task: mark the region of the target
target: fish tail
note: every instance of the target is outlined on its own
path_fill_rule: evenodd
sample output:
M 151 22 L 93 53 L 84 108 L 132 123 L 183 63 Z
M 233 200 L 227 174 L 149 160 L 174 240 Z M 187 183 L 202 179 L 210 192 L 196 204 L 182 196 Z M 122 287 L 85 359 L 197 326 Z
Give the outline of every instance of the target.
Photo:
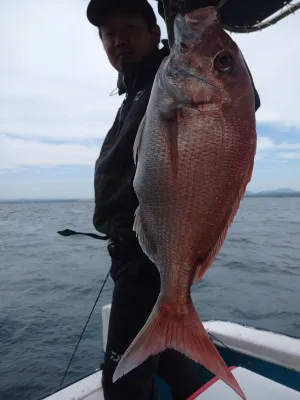
M 120 360 L 113 376 L 113 382 L 137 367 L 145 361 L 151 356 L 160 353 L 169 347 L 182 353 L 189 358 L 201 364 L 218 378 L 222 380 L 230 387 L 244 400 L 247 400 L 238 383 L 230 370 L 227 366 L 214 345 L 211 341 L 195 309 L 191 299 L 187 305 L 184 314 L 180 315 L 174 313 L 175 307 L 159 298 L 150 315 L 147 322 L 128 348 Z

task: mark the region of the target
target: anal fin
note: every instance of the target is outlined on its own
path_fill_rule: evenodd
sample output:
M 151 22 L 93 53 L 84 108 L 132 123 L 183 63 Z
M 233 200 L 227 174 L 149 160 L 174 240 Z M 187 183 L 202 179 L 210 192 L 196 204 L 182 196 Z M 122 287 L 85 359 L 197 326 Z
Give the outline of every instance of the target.
M 156 253 L 156 247 L 153 241 L 148 236 L 146 230 L 146 226 L 144 222 L 143 221 L 141 208 L 140 204 L 136 209 L 134 222 L 133 227 L 133 231 L 135 231 L 140 245 L 143 251 L 152 262 L 155 263 L 154 257 Z

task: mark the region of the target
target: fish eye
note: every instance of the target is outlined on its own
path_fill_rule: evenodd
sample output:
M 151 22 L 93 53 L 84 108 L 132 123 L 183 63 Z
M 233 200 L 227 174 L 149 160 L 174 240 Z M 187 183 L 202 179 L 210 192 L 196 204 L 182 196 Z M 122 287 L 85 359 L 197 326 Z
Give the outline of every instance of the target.
M 227 52 L 223 52 L 219 54 L 218 54 L 215 59 L 214 61 L 214 65 L 217 70 L 224 72 L 228 72 L 232 71 L 234 64 L 233 59 L 231 54 Z

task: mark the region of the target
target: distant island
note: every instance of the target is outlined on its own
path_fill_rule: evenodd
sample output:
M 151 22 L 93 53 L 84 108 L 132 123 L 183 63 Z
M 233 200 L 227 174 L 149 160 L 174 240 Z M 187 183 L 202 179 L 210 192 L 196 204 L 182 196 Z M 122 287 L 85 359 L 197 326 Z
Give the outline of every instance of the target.
M 300 197 L 300 192 L 289 188 L 281 188 L 276 190 L 269 190 L 261 191 L 257 192 L 247 191 L 245 195 L 246 198 L 281 198 Z M 95 200 L 88 198 L 79 199 L 75 198 L 62 198 L 36 199 L 32 198 L 32 199 L 28 198 L 22 199 L 10 199 L 0 198 L 0 203 L 45 203 L 54 202 L 58 203 L 73 202 L 90 202 Z
M 245 198 L 246 197 L 300 197 L 300 191 L 298 191 L 288 188 L 279 188 L 281 189 L 273 190 L 268 190 L 256 192 L 252 192 L 250 191 L 246 192 Z

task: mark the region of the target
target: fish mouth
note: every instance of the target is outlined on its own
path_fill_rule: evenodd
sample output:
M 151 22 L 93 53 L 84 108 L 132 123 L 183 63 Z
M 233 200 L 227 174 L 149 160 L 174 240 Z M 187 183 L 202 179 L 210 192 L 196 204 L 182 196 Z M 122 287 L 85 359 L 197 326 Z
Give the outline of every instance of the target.
M 184 47 L 189 48 L 189 44 L 192 45 L 198 44 L 201 40 L 201 38 L 206 30 L 213 26 L 220 24 L 216 8 L 212 6 L 207 7 L 199 8 L 188 13 L 183 16 L 179 13 L 176 17 L 174 22 L 175 38 L 175 43 L 180 42 Z
M 211 6 L 207 6 L 207 7 L 198 8 L 198 9 L 188 12 L 185 17 L 187 24 L 192 23 L 199 22 L 203 21 L 206 24 L 210 24 L 214 21 L 218 21 L 218 15 L 215 7 Z

